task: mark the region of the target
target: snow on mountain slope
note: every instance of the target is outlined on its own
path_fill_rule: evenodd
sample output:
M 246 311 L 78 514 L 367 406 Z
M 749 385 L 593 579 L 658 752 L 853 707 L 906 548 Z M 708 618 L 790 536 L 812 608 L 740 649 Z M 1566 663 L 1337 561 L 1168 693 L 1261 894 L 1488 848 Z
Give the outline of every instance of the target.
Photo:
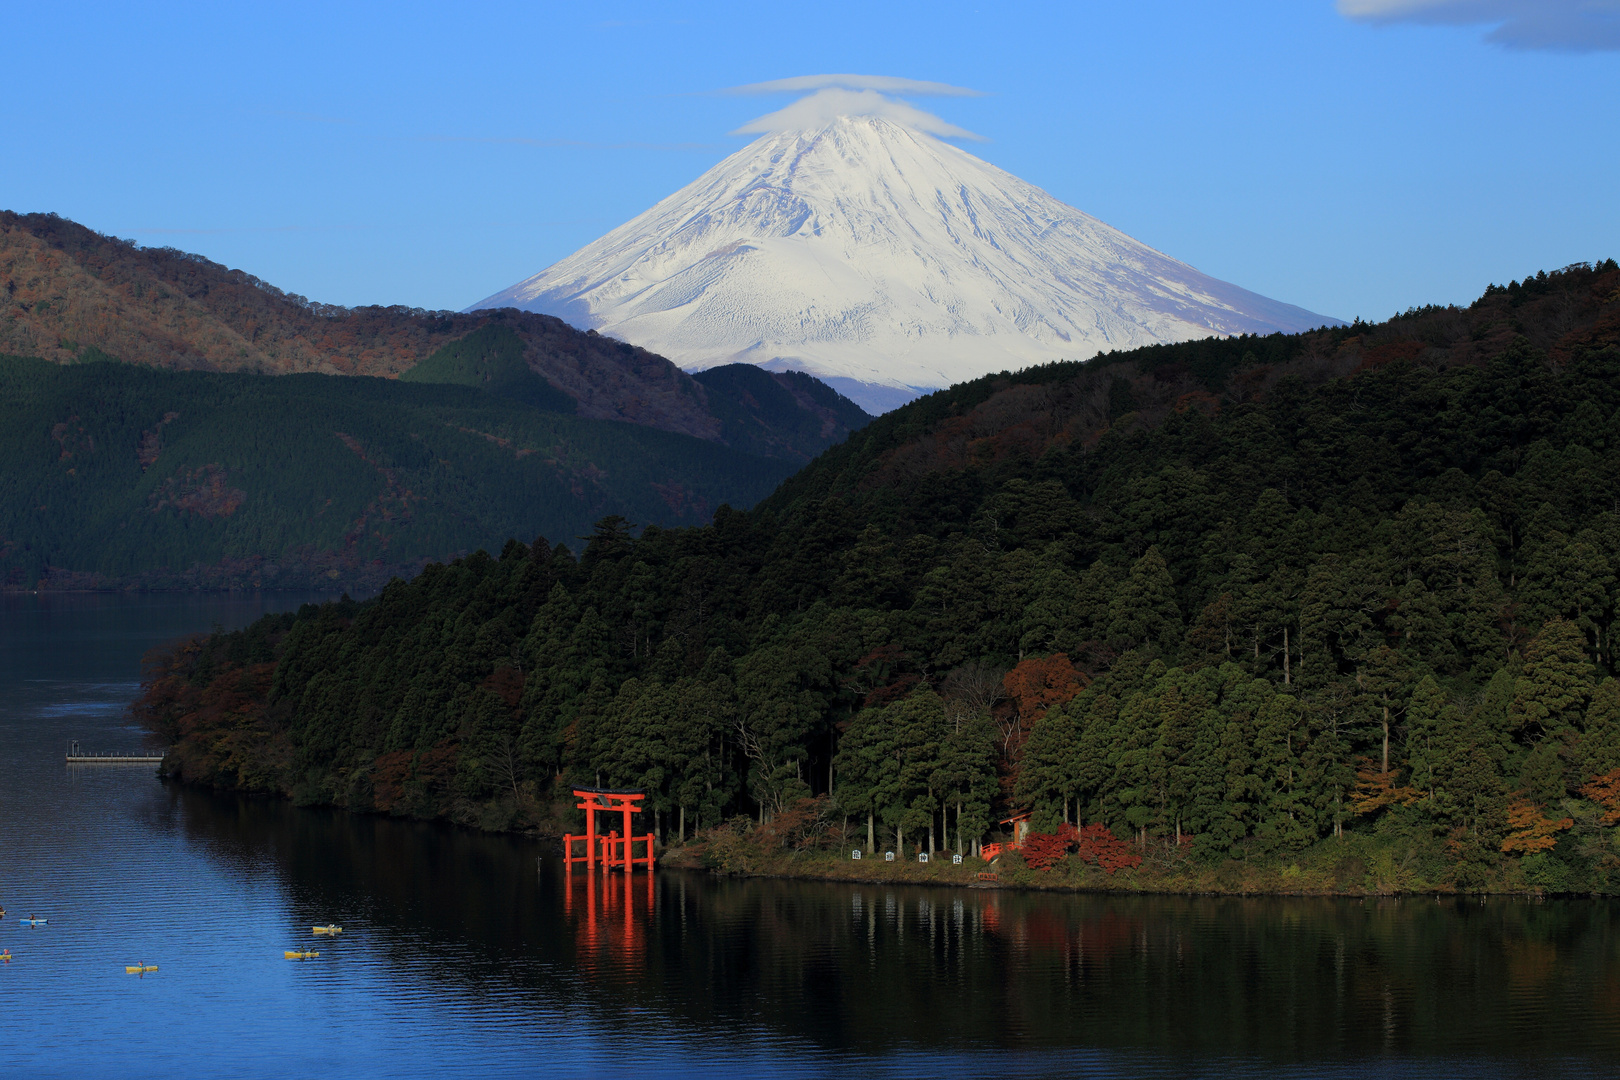
M 1337 321 L 1206 276 L 950 144 L 882 117 L 858 115 L 806 130 L 767 133 L 644 213 L 546 270 L 473 306 L 511 306 L 552 314 L 663 354 L 690 371 L 736 361 L 809 371 L 850 394 L 849 381 L 893 390 L 938 388 L 990 372 L 1148 344 L 1247 332 L 1296 331 Z

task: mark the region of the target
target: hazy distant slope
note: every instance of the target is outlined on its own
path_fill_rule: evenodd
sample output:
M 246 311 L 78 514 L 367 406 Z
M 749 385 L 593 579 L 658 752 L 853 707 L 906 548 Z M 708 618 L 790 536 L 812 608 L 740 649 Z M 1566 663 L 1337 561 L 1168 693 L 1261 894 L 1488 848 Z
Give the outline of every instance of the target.
M 57 365 L 34 359 L 0 358 L 0 587 L 227 587 L 372 586 L 458 552 L 499 546 L 510 535 L 572 544 L 604 515 L 619 514 L 638 524 L 705 524 L 719 505 L 751 506 L 794 466 L 741 453 L 715 442 L 619 422 L 560 415 L 469 387 L 302 374 L 275 378 L 237 373 L 176 372 L 112 363 Z
M 479 329 L 499 325 L 522 346 L 517 358 L 552 388 L 568 396 L 581 417 L 620 420 L 712 440 L 722 440 L 720 412 L 735 412 L 736 400 L 710 401 L 711 393 L 663 357 L 623 343 L 574 329 L 556 318 L 510 310 L 468 315 L 398 307 L 342 308 L 290 295 L 248 274 L 172 249 L 150 249 L 108 237 L 51 214 L 21 215 L 0 210 L 0 352 L 63 361 L 105 358 L 169 368 L 280 374 L 294 372 L 397 376 Z M 848 432 L 842 428 L 808 443 L 776 438 L 773 451 L 802 462 Z
M 555 315 L 661 352 L 690 370 L 740 360 L 891 387 L 942 387 L 990 372 L 1119 349 L 1219 335 L 1297 331 L 1337 321 L 1210 277 L 1057 200 L 1040 189 L 936 138 L 879 117 L 842 117 L 819 129 L 766 134 L 649 210 L 531 278 L 480 302 L 476 308 L 514 306 Z

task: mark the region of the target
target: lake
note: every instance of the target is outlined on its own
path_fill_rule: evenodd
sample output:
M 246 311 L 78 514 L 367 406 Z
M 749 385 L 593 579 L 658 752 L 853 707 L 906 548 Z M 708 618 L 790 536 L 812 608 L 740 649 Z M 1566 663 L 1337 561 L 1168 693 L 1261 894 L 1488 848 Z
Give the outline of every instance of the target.
M 715 878 L 667 871 L 629 878 L 563 872 L 551 844 L 221 796 L 159 783 L 149 766 L 66 766 L 69 739 L 95 751 L 137 748 L 143 735 L 127 718 L 145 650 L 188 631 L 237 626 L 312 597 L 266 596 L 13 596 L 0 598 L 0 711 L 3 860 L 0 988 L 10 1009 L 6 1075 L 36 1077 L 199 1075 L 240 1077 L 757 1075 L 1182 1077 L 1611 1076 L 1620 1071 L 1620 922 L 1608 901 L 1410 897 L 1378 901 L 1277 898 L 1120 898 Z M 342 925 L 338 938 L 313 937 L 312 925 Z M 16 920 L 34 913 L 50 922 L 32 930 Z M 283 953 L 307 948 L 320 956 L 292 962 Z

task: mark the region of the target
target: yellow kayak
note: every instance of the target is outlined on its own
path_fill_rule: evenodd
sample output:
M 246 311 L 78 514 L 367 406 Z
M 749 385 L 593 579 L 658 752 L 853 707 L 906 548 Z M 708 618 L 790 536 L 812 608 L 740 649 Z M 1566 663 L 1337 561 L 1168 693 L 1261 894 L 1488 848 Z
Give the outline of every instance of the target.
M 302 960 L 319 957 L 320 953 L 316 951 L 284 951 L 285 958 L 291 960 Z
M 135 974 L 142 974 L 148 972 L 154 972 L 159 970 L 158 966 L 154 965 L 135 965 L 125 967 L 126 973 Z
M 316 926 L 311 928 L 315 935 L 337 935 L 343 933 L 343 927 L 328 924 L 327 926 Z

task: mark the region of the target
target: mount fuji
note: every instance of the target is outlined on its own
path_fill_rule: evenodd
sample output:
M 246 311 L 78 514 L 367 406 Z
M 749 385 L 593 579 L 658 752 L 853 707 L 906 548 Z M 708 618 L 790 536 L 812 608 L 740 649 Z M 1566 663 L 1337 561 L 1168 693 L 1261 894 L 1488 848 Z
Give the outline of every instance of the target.
M 874 413 L 895 407 L 918 394 L 995 371 L 1119 349 L 1219 335 L 1297 331 L 1339 322 L 1205 275 L 949 143 L 882 115 L 857 115 L 764 135 L 637 217 L 532 277 L 477 303 L 471 308 L 514 307 L 550 314 L 664 355 L 690 371 L 738 361 L 810 372 Z

